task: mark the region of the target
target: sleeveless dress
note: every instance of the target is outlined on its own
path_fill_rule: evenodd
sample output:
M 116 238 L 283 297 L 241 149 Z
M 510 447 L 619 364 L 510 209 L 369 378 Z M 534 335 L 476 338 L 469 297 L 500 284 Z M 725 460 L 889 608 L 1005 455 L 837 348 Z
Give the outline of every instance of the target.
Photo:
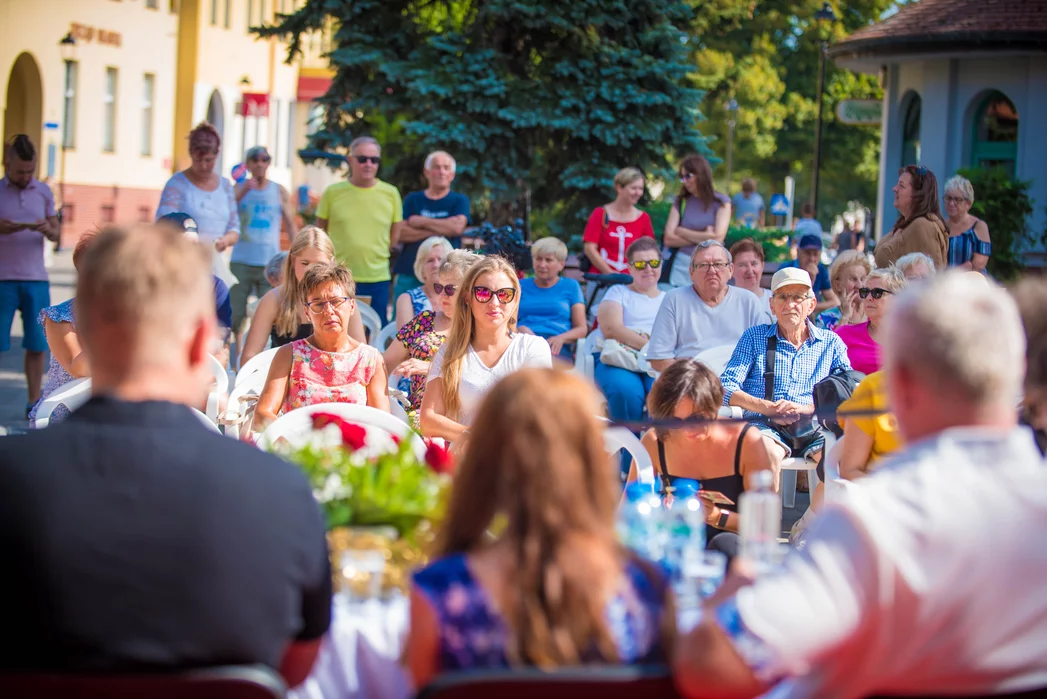
M 35 428 L 35 420 L 40 404 L 48 397 L 64 385 L 75 380 L 62 366 L 51 352 L 47 374 L 47 382 L 41 392 L 40 398 L 32 408 L 29 414 L 30 425 Z M 39 324 L 43 326 L 46 318 L 56 323 L 67 322 L 75 326 L 74 299 L 45 308 L 40 313 L 38 319 Z M 63 405 L 58 405 L 51 414 L 49 425 L 58 422 L 70 415 L 70 411 Z
M 416 316 L 424 311 L 432 311 L 432 305 L 422 286 L 418 286 L 406 292 L 411 300 L 413 312 Z
M 292 343 L 292 362 L 287 395 L 281 411 L 285 413 L 298 408 L 321 403 L 347 403 L 361 405 L 367 405 L 367 386 L 373 377 L 382 358 L 376 348 L 363 344 L 347 353 L 326 352 L 315 347 L 306 340 L 299 340 Z
M 991 257 L 991 242 L 982 241 L 975 233 L 975 226 L 981 221 L 975 218 L 975 223 L 966 231 L 955 236 L 950 236 L 947 257 L 948 266 L 952 267 L 961 265 L 972 260 L 975 253 Z
M 420 313 L 402 327 L 397 334 L 396 340 L 402 342 L 411 358 L 430 362 L 446 339 L 446 335 L 440 335 L 434 331 L 435 313 L 429 309 Z M 410 377 L 408 396 L 412 410 L 419 410 L 423 397 L 427 380 L 427 375 L 418 375 Z
M 509 642 L 509 632 L 504 620 L 487 593 L 471 575 L 465 554 L 454 554 L 434 561 L 412 576 L 414 587 L 424 594 L 435 610 L 439 621 L 439 659 L 441 671 L 450 671 L 509 667 L 505 648 Z M 666 582 L 654 573 L 648 574 L 634 561 L 629 561 L 624 572 L 626 585 L 607 605 L 605 616 L 617 648 L 621 665 L 665 662 L 665 649 L 661 646 L 660 623 L 665 608 Z M 584 662 L 599 663 L 603 662 L 594 648 L 584 654 Z

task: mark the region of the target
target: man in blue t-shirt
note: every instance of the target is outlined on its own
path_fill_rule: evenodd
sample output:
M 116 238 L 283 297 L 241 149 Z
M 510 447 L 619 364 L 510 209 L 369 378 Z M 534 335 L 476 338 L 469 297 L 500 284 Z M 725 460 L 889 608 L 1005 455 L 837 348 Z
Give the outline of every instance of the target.
M 451 155 L 443 151 L 435 151 L 425 159 L 424 174 L 429 186 L 424 190 L 410 193 L 403 199 L 403 222 L 399 239 L 404 246 L 392 270 L 396 277 L 394 298 L 420 285 L 421 281 L 414 276 L 413 267 L 421 242 L 432 236 L 441 236 L 449 239 L 453 247 L 460 248 L 460 237 L 469 222 L 470 201 L 465 195 L 451 191 L 450 187 L 455 177 L 456 163 Z
M 765 204 L 761 196 L 756 190 L 756 181 L 751 178 L 745 178 L 742 183 L 742 191 L 731 199 L 735 224 L 744 227 L 762 229 L 765 224 Z
M 801 237 L 798 244 L 797 259 L 784 263 L 780 268 L 792 267 L 803 269 L 809 273 L 813 282 L 813 290 L 818 299 L 812 318 L 824 311 L 839 305 L 839 300 L 832 288 L 828 267 L 820 261 L 823 246 L 821 236 L 813 234 L 806 234 Z

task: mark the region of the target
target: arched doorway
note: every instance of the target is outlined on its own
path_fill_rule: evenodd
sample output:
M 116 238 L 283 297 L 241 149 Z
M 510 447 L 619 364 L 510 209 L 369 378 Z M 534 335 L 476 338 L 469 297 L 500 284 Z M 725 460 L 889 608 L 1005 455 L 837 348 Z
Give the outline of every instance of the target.
M 208 103 L 206 120 L 216 128 L 224 144 L 226 140 L 224 126 L 224 115 L 225 117 L 224 105 L 221 94 L 215 89 L 212 93 Z M 216 165 L 216 170 L 223 176 L 227 176 L 223 169 L 223 159 L 224 147 L 219 153 Z
M 1013 177 L 1016 169 L 1019 117 L 1014 105 L 1002 92 L 994 91 L 984 97 L 974 113 L 971 156 L 971 164 L 976 167 L 988 168 L 1001 167 Z
M 23 52 L 18 56 L 13 65 L 9 77 L 5 103 L 3 137 L 5 142 L 14 135 L 22 133 L 29 135 L 40 154 L 45 149 L 42 140 L 43 114 L 43 94 L 41 73 L 35 59 L 28 53 Z

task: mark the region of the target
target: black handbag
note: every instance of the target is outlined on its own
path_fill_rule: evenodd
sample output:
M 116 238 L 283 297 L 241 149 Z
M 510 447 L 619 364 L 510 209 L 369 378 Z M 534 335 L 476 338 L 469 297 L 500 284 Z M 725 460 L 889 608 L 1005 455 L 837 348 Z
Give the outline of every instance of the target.
M 816 413 L 822 416 L 821 423 L 825 428 L 830 430 L 838 437 L 842 437 L 843 430 L 836 415 L 841 404 L 851 397 L 861 380 L 865 378 L 865 374 L 855 370 L 847 370 L 832 374 L 816 384 L 813 390 L 813 396 Z

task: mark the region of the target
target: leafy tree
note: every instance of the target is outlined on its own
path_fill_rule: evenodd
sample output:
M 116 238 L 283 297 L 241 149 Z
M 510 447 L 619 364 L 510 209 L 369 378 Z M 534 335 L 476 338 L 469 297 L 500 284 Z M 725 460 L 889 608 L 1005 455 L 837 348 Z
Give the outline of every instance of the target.
M 677 154 L 709 151 L 697 127 L 702 93 L 693 86 L 688 31 L 697 17 L 691 2 L 683 0 L 322 0 L 308 0 L 302 9 L 259 31 L 260 35 L 290 35 L 290 60 L 299 53 L 303 34 L 335 24 L 334 50 L 329 57 L 336 72 L 330 91 L 320 100 L 326 108 L 325 124 L 311 139 L 310 147 L 333 153 L 344 152 L 353 137 L 383 129 L 396 137 L 383 143 L 383 176 L 404 189 L 416 188 L 425 152 L 438 148 L 449 150 L 458 160 L 458 188 L 479 199 L 510 203 L 528 192 L 533 206 L 553 209 L 552 227 L 569 223 L 610 198 L 609 183 L 618 169 L 631 164 L 654 176 L 671 177 Z
M 989 273 L 995 278 L 1002 281 L 1014 281 L 1024 269 L 1024 253 L 1031 249 L 1037 249 L 1047 244 L 1047 231 L 1037 234 L 1030 230 L 1028 222 L 1034 208 L 1034 202 L 1027 193 L 1031 182 L 1014 178 L 1002 168 L 971 168 L 958 170 L 958 174 L 971 181 L 976 197 L 970 213 L 986 222 L 992 244 L 992 252 L 987 267 Z

